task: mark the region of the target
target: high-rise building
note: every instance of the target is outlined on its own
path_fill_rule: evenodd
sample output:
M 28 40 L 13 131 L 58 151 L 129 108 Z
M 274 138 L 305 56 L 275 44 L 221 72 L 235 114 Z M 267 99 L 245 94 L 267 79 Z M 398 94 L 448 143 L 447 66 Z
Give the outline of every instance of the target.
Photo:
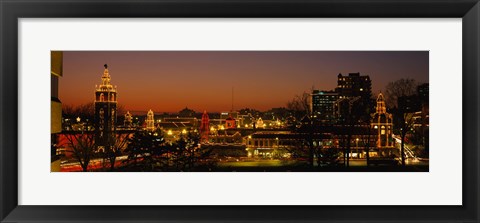
M 105 151 L 111 147 L 114 143 L 115 139 L 116 123 L 117 99 L 117 89 L 110 83 L 111 77 L 110 77 L 107 63 L 104 66 L 104 72 L 102 78 L 102 83 L 98 86 L 96 86 L 95 97 L 95 115 L 94 119 L 95 135 L 95 141 L 96 147 L 98 151 Z
M 335 103 L 339 98 L 339 93 L 338 93 L 334 91 L 327 91 L 313 90 L 311 96 L 311 109 L 314 120 L 315 119 L 319 120 L 323 122 L 328 122 L 332 121 L 335 117 Z
M 373 108 L 371 86 L 371 78 L 367 75 L 362 75 L 359 73 L 349 73 L 348 76 L 345 76 L 340 73 L 337 77 L 338 78 L 336 91 L 339 95 L 340 99 L 346 98 L 350 99 L 360 97 L 359 99 L 355 99 L 354 109 L 348 109 L 355 112 L 357 117 L 364 116 L 368 116 Z M 340 108 L 341 111 L 345 109 Z M 338 104 L 339 106 L 342 104 Z
M 409 112 L 409 113 L 413 112 L 420 111 L 422 107 L 422 103 L 419 96 L 417 95 L 411 95 L 409 96 L 402 96 L 397 99 L 398 108 L 405 112 Z
M 417 86 L 417 94 L 419 98 L 422 105 L 428 104 L 429 100 L 429 85 L 428 83 L 424 83 Z
M 337 88 L 334 90 L 342 96 L 347 97 L 354 97 L 359 96 L 370 99 L 371 97 L 371 78 L 367 75 L 363 76 L 358 73 L 349 73 L 348 76 L 345 76 L 340 73 L 338 75 Z

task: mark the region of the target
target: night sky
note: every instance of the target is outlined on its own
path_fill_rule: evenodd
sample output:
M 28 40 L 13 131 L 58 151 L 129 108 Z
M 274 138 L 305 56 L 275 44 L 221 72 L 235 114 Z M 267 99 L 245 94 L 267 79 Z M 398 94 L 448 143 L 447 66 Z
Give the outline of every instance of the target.
M 112 84 L 118 87 L 118 103 L 124 106 L 127 111 L 146 111 L 150 108 L 156 112 L 177 112 L 186 107 L 193 109 L 199 112 L 205 110 L 209 112 L 230 111 L 232 104 L 232 87 L 234 91 L 234 109 L 252 108 L 264 111 L 274 107 L 284 107 L 295 95 L 311 89 L 332 90 L 336 87 L 338 73 L 345 74 L 359 72 L 363 75 L 369 75 L 372 80 L 372 89 L 375 94 L 384 90 L 387 83 L 402 78 L 412 78 L 421 83 L 428 82 L 429 72 L 429 56 L 428 51 L 315 51 L 138 51 L 72 51 L 64 53 L 63 75 L 59 83 L 60 93 L 59 97 L 63 104 L 75 106 L 84 103 L 93 102 L 95 86 L 100 84 L 104 68 L 103 64 L 108 64 Z

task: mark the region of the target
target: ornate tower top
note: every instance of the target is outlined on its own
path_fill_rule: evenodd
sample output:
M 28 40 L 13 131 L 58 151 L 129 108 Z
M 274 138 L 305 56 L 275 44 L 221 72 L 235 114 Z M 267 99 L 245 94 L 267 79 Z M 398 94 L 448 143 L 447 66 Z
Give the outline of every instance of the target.
M 376 101 L 377 101 L 376 112 L 376 113 L 381 114 L 385 114 L 386 112 L 386 108 L 384 98 L 382 93 L 379 93 L 379 94 Z
M 116 85 L 115 87 L 110 83 L 111 79 L 110 74 L 109 76 L 108 65 L 106 64 L 104 64 L 104 70 L 103 74 L 101 78 L 102 80 L 102 84 L 97 87 L 96 90 L 99 91 L 103 91 L 116 92 Z
M 102 84 L 105 85 L 110 85 L 110 78 L 111 80 L 108 69 L 108 65 L 106 63 L 104 66 L 104 69 L 105 67 L 104 72 L 102 78 Z

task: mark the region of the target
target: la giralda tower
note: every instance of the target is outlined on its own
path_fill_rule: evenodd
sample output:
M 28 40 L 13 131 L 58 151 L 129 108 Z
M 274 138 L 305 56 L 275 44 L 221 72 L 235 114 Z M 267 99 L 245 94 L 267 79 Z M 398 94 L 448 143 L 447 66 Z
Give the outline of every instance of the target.
M 104 152 L 112 146 L 114 145 L 115 141 L 116 122 L 117 102 L 117 88 L 110 84 L 111 77 L 110 77 L 107 63 L 104 66 L 104 72 L 102 78 L 102 84 L 98 86 L 96 84 L 95 97 L 95 115 L 94 119 L 95 135 L 95 141 L 96 147 L 98 152 Z

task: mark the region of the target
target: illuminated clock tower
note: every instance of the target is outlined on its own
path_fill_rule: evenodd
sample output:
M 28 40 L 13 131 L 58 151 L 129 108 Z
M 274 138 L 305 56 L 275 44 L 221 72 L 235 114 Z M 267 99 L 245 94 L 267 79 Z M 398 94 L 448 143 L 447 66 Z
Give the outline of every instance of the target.
M 107 64 L 104 64 L 104 72 L 102 78 L 102 83 L 98 87 L 96 84 L 95 99 L 95 115 L 94 119 L 95 135 L 95 142 L 97 151 L 105 152 L 105 149 L 109 149 L 115 142 L 116 121 L 117 103 L 117 92 L 116 87 L 112 86 L 110 82 L 110 77 Z

